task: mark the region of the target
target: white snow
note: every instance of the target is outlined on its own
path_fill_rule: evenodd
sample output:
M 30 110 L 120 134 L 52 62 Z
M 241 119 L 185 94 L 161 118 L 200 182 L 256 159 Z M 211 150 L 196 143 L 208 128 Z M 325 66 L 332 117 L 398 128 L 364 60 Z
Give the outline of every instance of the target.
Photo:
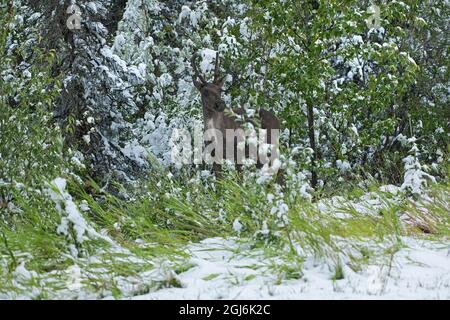
M 151 299 L 450 299 L 450 265 L 449 246 L 405 237 L 402 241 L 408 246 L 395 254 L 392 260 L 388 257 L 371 262 L 360 271 L 354 271 L 347 266 L 343 266 L 345 277 L 341 280 L 332 280 L 333 271 L 327 263 L 308 259 L 303 265 L 303 276 L 299 279 L 279 281 L 280 275 L 274 274 L 268 267 L 271 262 L 277 263 L 275 258 L 271 261 L 257 251 L 250 252 L 248 247 L 232 239 L 213 238 L 190 246 L 187 250 L 193 255 L 189 263 L 194 265 L 191 269 L 177 276 L 183 288 L 168 288 L 133 298 L 138 300 Z
M 217 51 L 209 49 L 202 49 L 201 54 L 202 60 L 200 64 L 200 68 L 202 73 L 206 73 L 214 70 Z
M 198 23 L 202 16 L 202 12 L 200 11 L 191 10 L 188 6 L 183 6 L 181 12 L 179 16 L 178 23 L 181 23 L 183 20 L 188 19 L 189 19 L 190 23 L 193 27 L 197 27 L 198 25 Z
M 239 220 L 240 219 L 235 219 L 235 221 L 233 223 L 233 230 L 237 232 L 238 233 L 240 233 L 242 231 L 243 227 Z
M 66 190 L 67 181 L 59 176 L 51 182 L 47 191 L 47 193 L 52 201 L 54 201 L 57 210 L 61 216 L 61 223 L 57 228 L 57 232 L 70 238 L 72 234 L 68 231 L 72 228 L 76 237 L 76 242 L 80 244 L 90 238 L 95 238 L 104 240 L 114 247 L 117 247 L 114 241 L 108 237 L 100 234 L 86 221 L 80 212 L 77 205 L 74 202 L 70 194 Z M 76 255 L 76 248 L 72 253 Z
M 351 170 L 351 166 L 349 162 L 345 160 L 337 160 L 336 163 L 337 167 L 339 168 L 341 172 L 345 172 Z
M 37 277 L 37 273 L 35 271 L 31 271 L 27 270 L 25 266 L 25 262 L 22 261 L 19 266 L 17 266 L 13 273 L 14 278 L 18 280 L 23 280 L 27 281 Z

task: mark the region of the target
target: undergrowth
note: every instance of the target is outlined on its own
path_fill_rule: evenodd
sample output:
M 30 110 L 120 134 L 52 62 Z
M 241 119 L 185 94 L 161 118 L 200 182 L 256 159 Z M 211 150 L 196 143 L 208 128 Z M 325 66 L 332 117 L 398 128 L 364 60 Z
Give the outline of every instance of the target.
M 189 269 L 189 255 L 183 250 L 186 245 L 213 237 L 233 237 L 238 241 L 248 243 L 247 249 L 234 254 L 250 255 L 254 252 L 262 252 L 268 258 L 267 269 L 279 275 L 279 281 L 302 278 L 302 264 L 309 256 L 326 261 L 335 271 L 334 281 L 345 277 L 342 270 L 344 264 L 358 271 L 374 257 L 392 255 L 403 246 L 403 236 L 422 237 L 434 240 L 448 239 L 450 227 L 448 208 L 449 185 L 436 185 L 421 201 L 415 201 L 402 194 L 377 191 L 362 193 L 363 197 L 336 197 L 313 201 L 298 196 L 292 197 L 288 189 L 269 183 L 261 185 L 247 181 L 238 181 L 233 174 L 220 180 L 177 177 L 161 173 L 154 173 L 143 189 L 131 191 L 127 198 L 119 197 L 105 191 L 90 180 L 89 193 L 85 186 L 68 176 L 68 190 L 87 222 L 110 241 L 94 237 L 80 243 L 57 231 L 62 216 L 45 190 L 27 191 L 12 189 L 7 207 L 2 209 L 0 227 L 0 253 L 2 257 L 0 271 L 0 294 L 5 297 L 18 297 L 25 295 L 34 298 L 50 298 L 58 294 L 73 298 L 97 297 L 110 295 L 121 297 L 139 294 L 169 286 L 177 286 L 176 275 Z M 81 270 L 75 277 L 79 283 L 71 285 L 72 270 Z M 73 246 L 78 249 L 74 255 Z

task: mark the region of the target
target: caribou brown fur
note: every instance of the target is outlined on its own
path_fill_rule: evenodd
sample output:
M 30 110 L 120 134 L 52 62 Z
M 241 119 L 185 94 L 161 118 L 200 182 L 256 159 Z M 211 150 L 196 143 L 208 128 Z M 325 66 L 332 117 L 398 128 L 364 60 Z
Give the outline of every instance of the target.
M 225 77 L 220 77 L 220 68 L 219 55 L 217 52 L 215 64 L 214 79 L 212 83 L 207 82 L 205 78 L 199 71 L 196 62 L 197 55 L 193 56 L 191 62 L 194 73 L 193 78 L 193 83 L 200 93 L 202 102 L 203 110 L 204 130 L 213 129 L 220 130 L 225 141 L 226 134 L 226 129 L 243 129 L 245 121 L 251 122 L 251 119 L 244 120 L 246 113 L 244 109 L 240 108 L 226 111 L 226 105 L 222 98 L 222 95 Z M 280 122 L 273 112 L 259 108 L 258 114 L 262 130 L 267 128 L 267 141 L 264 142 L 268 144 L 273 143 L 270 133 L 270 129 L 281 129 Z M 214 170 L 216 173 L 220 172 L 220 166 L 215 165 Z M 236 160 L 237 138 L 234 143 L 235 158 Z M 241 166 L 237 166 L 238 170 L 241 171 Z M 279 178 L 279 182 L 282 182 L 282 178 Z M 225 159 L 225 149 L 223 153 Z M 258 163 L 258 168 L 262 165 Z M 227 145 L 224 141 L 224 146 Z

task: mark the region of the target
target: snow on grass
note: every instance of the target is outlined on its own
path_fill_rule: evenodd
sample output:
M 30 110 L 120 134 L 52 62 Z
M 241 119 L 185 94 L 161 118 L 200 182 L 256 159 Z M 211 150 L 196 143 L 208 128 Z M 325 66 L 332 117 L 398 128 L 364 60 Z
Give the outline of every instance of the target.
M 249 250 L 246 246 L 233 239 L 214 238 L 205 240 L 198 244 L 191 245 L 188 250 L 192 255 L 190 262 L 193 267 L 177 276 L 183 288 L 166 288 L 145 295 L 134 297 L 134 299 L 450 299 L 450 246 L 438 243 L 410 238 L 404 238 L 402 242 L 408 246 L 401 249 L 391 257 L 387 256 L 370 262 L 359 271 L 354 271 L 348 265 L 343 266 L 343 280 L 332 280 L 335 272 L 325 261 L 317 261 L 311 258 L 306 260 L 303 265 L 303 276 L 298 279 L 280 281 L 279 276 L 268 268 L 267 257 L 261 252 Z
M 57 261 L 47 261 L 47 255 L 37 256 L 35 251 L 0 251 L 0 299 L 241 299 L 450 299 L 450 257 L 448 199 L 447 189 L 437 189 L 417 200 L 406 198 L 397 186 L 384 186 L 377 190 L 349 197 L 334 197 L 313 203 L 277 202 L 272 194 L 267 197 L 289 217 L 289 224 L 280 229 L 276 236 L 270 234 L 266 220 L 254 237 L 243 229 L 245 221 L 234 218 L 229 220 L 230 226 L 218 237 L 187 245 L 184 240 L 169 246 L 163 233 L 160 241 L 135 239 L 126 241 L 117 236 L 121 231 L 119 227 L 97 232 L 87 213 L 93 210 L 87 202 L 76 203 L 69 193 L 65 179 L 59 178 L 53 181 L 47 191 L 62 223 L 66 222 L 67 233 L 63 234 L 82 248 L 80 255 L 66 253 Z M 112 215 L 110 224 L 115 226 L 117 222 Z M 49 263 L 56 265 L 47 269 Z
M 65 235 L 71 237 L 69 230 L 71 226 L 75 233 L 77 243 L 83 243 L 87 236 L 93 238 L 98 238 L 106 241 L 111 245 L 116 246 L 115 242 L 110 238 L 100 234 L 91 226 L 88 223 L 81 214 L 78 207 L 73 200 L 71 195 L 66 190 L 67 181 L 62 178 L 55 178 L 52 182 L 47 192 L 52 200 L 55 202 L 57 210 L 62 216 L 61 223 L 58 227 L 57 232 Z M 73 252 L 75 257 L 79 252 Z M 77 251 L 74 247 L 72 251 Z

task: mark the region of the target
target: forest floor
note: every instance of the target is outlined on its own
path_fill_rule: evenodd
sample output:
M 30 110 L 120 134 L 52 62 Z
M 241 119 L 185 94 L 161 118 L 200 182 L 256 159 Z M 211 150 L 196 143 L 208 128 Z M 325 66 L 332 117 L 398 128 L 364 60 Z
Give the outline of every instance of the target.
M 191 269 L 177 275 L 181 288 L 168 288 L 132 298 L 136 299 L 450 299 L 450 247 L 444 243 L 408 238 L 403 238 L 404 247 L 392 256 L 388 256 L 372 261 L 359 270 L 353 270 L 348 266 L 343 267 L 342 279 L 333 279 L 334 271 L 324 260 L 311 258 L 304 261 L 301 278 L 282 281 L 279 277 L 271 272 L 270 265 L 277 262 L 276 258 L 268 259 L 261 250 L 250 250 L 240 241 L 233 239 L 212 238 L 190 246 L 186 249 L 191 255 L 189 262 Z
M 0 299 L 450 299 L 450 218 L 448 202 L 450 191 L 447 185 L 440 185 L 416 200 L 405 196 L 395 186 L 384 186 L 352 196 L 336 196 L 313 202 L 293 201 L 289 203 L 289 224 L 281 226 L 273 235 L 264 227 L 265 222 L 250 229 L 254 214 L 245 219 L 240 203 L 257 205 L 260 200 L 238 188 L 224 198 L 224 203 L 232 206 L 228 208 L 227 229 L 221 229 L 223 223 L 196 214 L 200 211 L 190 197 L 184 202 L 169 199 L 164 202 L 134 201 L 130 204 L 112 198 L 111 203 L 103 209 L 87 195 L 80 204 L 76 204 L 65 188 L 65 181 L 58 180 L 60 186 L 50 193 L 58 205 L 63 201 L 77 230 L 86 237 L 81 247 L 69 246 L 69 251 L 61 245 L 61 235 L 35 231 L 34 225 L 20 233 L 8 228 L 0 229 L 5 251 L 0 249 Z M 164 229 L 154 223 L 152 214 L 157 212 L 160 219 L 164 211 L 158 211 L 158 204 L 163 209 L 172 208 L 184 214 L 177 216 L 170 212 L 164 217 L 186 229 Z M 249 232 L 238 222 L 238 218 L 247 226 Z

